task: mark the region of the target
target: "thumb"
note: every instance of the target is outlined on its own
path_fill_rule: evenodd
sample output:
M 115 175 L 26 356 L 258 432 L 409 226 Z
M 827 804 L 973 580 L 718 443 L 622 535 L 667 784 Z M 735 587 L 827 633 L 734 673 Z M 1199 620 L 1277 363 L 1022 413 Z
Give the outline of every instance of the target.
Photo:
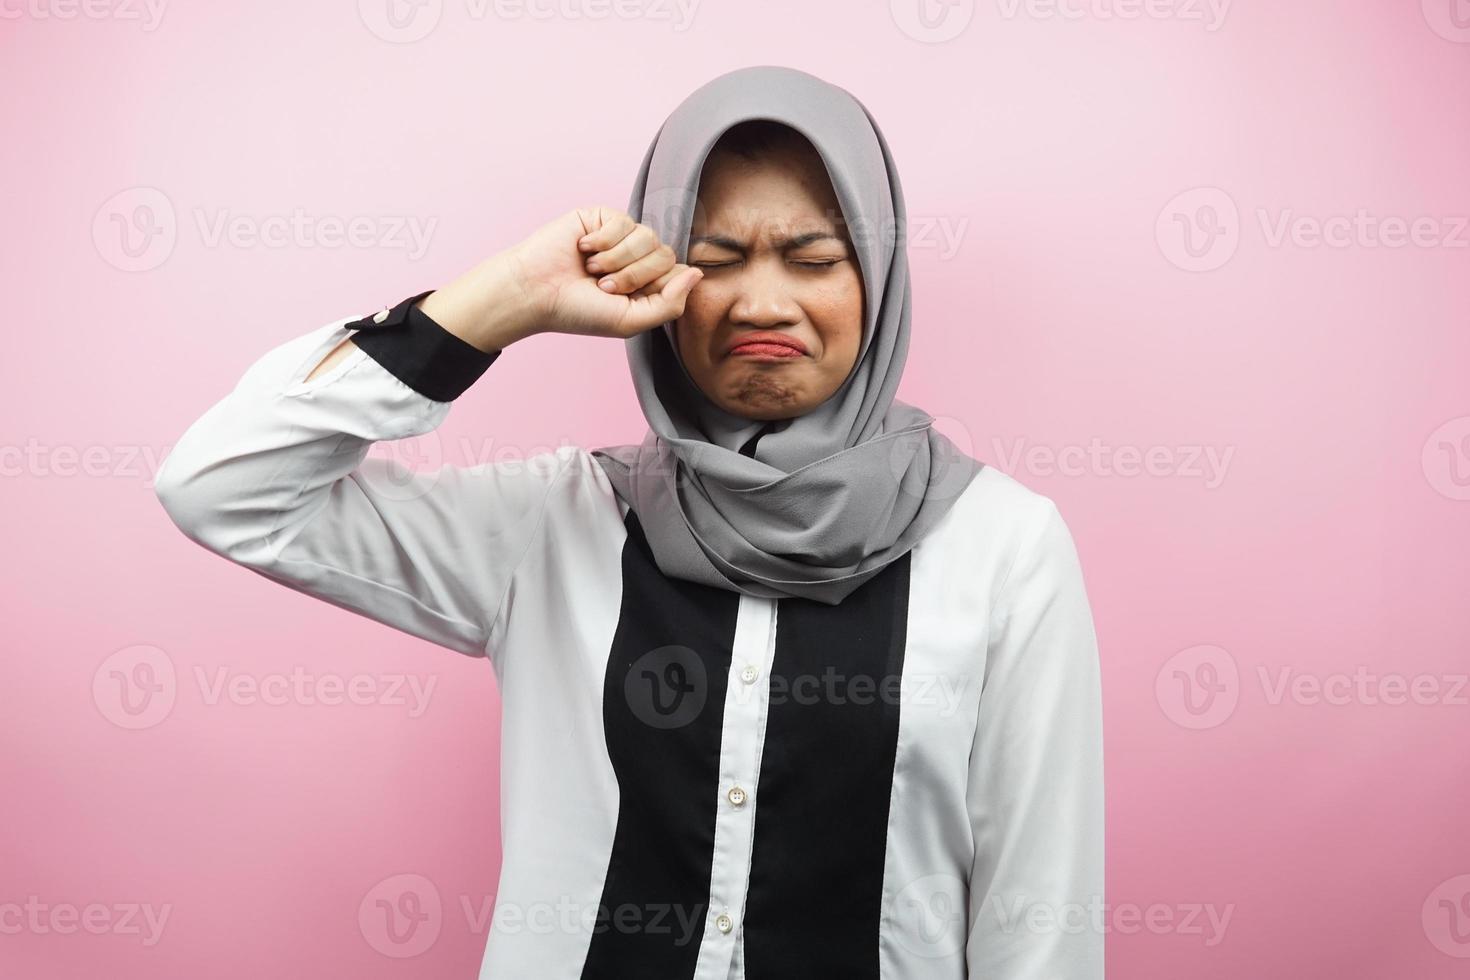
M 695 267 L 689 267 L 681 274 L 670 279 L 659 293 L 629 297 L 629 308 L 623 322 L 630 334 L 643 332 L 668 321 L 676 319 L 683 314 L 689 295 L 693 288 L 703 277 L 703 271 Z

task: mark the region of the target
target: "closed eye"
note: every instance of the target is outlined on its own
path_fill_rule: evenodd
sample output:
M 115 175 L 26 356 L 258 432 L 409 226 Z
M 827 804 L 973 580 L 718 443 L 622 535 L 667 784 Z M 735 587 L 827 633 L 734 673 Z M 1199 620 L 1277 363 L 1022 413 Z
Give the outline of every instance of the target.
M 825 268 L 834 266 L 846 260 L 840 259 L 831 260 L 795 260 L 792 264 L 808 268 Z M 701 268 L 723 268 L 735 266 L 741 264 L 739 260 L 732 260 L 721 262 L 694 262 L 689 264 Z

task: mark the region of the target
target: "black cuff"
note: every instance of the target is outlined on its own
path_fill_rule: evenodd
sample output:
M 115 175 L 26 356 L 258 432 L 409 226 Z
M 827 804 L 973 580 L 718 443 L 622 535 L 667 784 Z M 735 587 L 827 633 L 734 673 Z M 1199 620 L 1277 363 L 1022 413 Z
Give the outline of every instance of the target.
M 451 333 L 413 304 L 436 290 L 431 289 L 408 298 L 393 307 L 344 325 L 356 331 L 351 338 L 356 345 L 402 382 L 432 400 L 446 402 L 454 400 L 474 383 L 501 354 L 503 350 L 484 352 Z

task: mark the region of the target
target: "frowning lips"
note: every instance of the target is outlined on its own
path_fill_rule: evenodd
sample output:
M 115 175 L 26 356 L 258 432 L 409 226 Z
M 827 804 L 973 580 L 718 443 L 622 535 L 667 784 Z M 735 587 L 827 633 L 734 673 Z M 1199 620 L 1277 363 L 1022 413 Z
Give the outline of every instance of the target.
M 807 354 L 808 350 L 800 340 L 790 335 L 773 332 L 756 332 L 737 335 L 730 343 L 725 353 L 730 354 L 739 352 L 750 345 L 758 345 L 749 351 L 754 354 L 762 348 L 769 350 L 772 345 L 789 349 L 799 354 Z

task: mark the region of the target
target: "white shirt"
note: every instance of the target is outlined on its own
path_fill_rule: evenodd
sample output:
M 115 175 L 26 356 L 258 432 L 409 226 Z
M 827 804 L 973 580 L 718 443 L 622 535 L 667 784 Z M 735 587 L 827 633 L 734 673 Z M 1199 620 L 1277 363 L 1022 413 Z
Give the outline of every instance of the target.
M 361 350 L 308 383 L 302 379 L 347 335 L 365 343 L 374 319 L 345 316 L 270 350 L 180 438 L 158 475 L 157 494 L 183 533 L 206 548 L 277 582 L 462 654 L 486 658 L 502 691 L 502 868 L 480 978 L 605 978 L 979 980 L 1099 980 L 1103 975 L 1103 758 L 1098 645 L 1074 542 L 1053 501 L 986 466 L 928 536 L 839 606 L 751 597 L 662 576 L 637 525 L 588 450 L 572 446 L 513 462 L 406 473 L 368 451 L 372 443 L 429 433 L 444 421 L 454 397 L 500 353 L 461 371 L 471 349 L 402 303 Z

